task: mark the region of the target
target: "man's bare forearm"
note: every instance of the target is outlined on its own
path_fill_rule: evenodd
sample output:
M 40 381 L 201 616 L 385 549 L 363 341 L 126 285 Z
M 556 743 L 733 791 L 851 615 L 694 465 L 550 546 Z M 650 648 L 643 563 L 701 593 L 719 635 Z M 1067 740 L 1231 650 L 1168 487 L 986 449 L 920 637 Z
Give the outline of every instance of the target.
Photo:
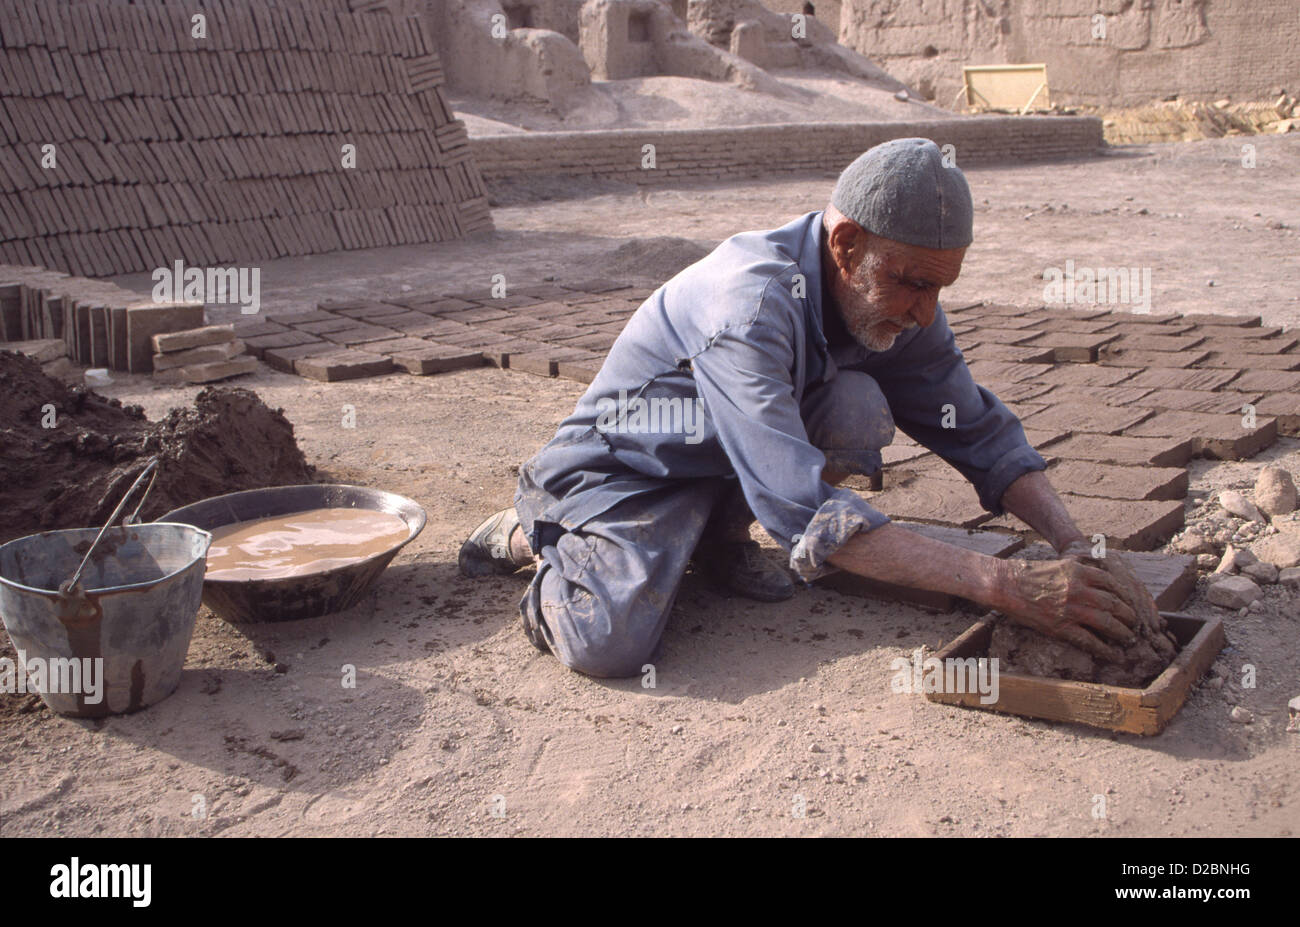
M 1030 471 L 1013 482 L 1004 493 L 1001 500 L 1002 506 L 1045 538 L 1059 554 L 1074 541 L 1086 540 L 1068 512 L 1059 496 L 1042 471 Z
M 831 565 L 858 575 L 907 587 L 952 594 L 995 609 L 1000 607 L 1003 591 L 1008 588 L 1012 566 L 1005 561 L 928 538 L 891 522 L 871 531 L 857 533 L 827 560 Z

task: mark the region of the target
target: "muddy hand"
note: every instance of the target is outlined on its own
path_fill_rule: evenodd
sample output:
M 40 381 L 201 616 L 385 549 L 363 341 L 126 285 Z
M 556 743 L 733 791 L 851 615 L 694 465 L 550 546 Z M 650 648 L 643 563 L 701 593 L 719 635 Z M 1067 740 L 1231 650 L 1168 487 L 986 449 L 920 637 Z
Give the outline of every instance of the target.
M 1149 632 L 1146 636 L 1157 653 L 1171 660 L 1177 649 L 1167 632 L 1167 625 L 1148 589 L 1134 573 L 1121 553 L 1109 550 L 1103 558 L 1093 557 L 1091 548 L 1086 542 L 1078 541 L 1063 550 L 1063 556 L 1074 558 L 1085 564 L 1105 570 L 1119 584 L 1125 602 L 1132 608 Z
M 1137 639 L 1131 628 L 1137 627 L 1139 616 L 1127 601 L 1119 583 L 1107 571 L 1071 558 L 1051 561 L 1007 561 L 1012 578 L 999 610 L 1018 623 L 1072 644 L 1101 659 L 1116 662 L 1122 660 L 1122 650 L 1102 640 L 1102 636 L 1125 646 Z

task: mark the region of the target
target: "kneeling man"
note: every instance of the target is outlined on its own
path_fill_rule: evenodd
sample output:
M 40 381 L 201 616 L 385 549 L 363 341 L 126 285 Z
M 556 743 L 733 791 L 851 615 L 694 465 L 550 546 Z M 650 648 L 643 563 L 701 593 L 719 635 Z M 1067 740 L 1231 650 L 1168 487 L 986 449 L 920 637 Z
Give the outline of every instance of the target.
M 836 568 L 905 586 L 960 595 L 1108 659 L 1135 636 L 1131 628 L 1157 614 L 1150 596 L 1116 554 L 1102 568 L 1084 562 L 1090 547 L 1044 475 L 1045 461 L 1027 442 L 1018 419 L 991 393 L 974 382 L 938 302 L 938 290 L 956 281 L 973 231 L 973 206 L 967 182 L 928 139 L 898 139 L 868 150 L 842 173 L 828 206 L 773 230 L 738 234 L 660 287 L 632 316 L 590 387 L 547 445 L 522 467 L 514 505 L 481 523 L 460 550 L 460 569 L 468 575 L 507 573 L 537 561 L 537 573 L 520 605 L 524 630 L 535 645 L 577 671 L 606 678 L 638 674 L 658 643 L 689 561 L 736 593 L 767 601 L 786 599 L 795 591 L 788 572 L 762 555 L 749 530 L 755 518 L 788 555 L 788 570 L 806 583 Z M 987 511 L 1013 513 L 1049 540 L 1062 559 L 1042 562 L 1000 560 L 926 538 L 897 525 L 839 482 L 850 474 L 874 475 L 897 427 L 940 456 L 971 481 Z

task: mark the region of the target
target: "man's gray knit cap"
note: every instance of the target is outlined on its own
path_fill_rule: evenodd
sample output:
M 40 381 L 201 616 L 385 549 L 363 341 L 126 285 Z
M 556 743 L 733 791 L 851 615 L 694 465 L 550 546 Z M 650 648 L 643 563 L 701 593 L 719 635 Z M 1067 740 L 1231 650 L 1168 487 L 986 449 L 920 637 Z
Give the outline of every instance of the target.
M 831 199 L 833 206 L 868 232 L 902 243 L 935 249 L 967 247 L 973 241 L 973 202 L 966 178 L 956 166 L 945 167 L 940 150 L 932 140 L 921 138 L 900 138 L 877 145 L 861 155 L 841 173 Z

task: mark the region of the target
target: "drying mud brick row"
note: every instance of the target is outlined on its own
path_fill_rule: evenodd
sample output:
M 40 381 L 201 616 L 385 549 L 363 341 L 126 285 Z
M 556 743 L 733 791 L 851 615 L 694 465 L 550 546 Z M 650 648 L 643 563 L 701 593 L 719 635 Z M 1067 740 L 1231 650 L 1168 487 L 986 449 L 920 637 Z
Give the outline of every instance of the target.
M 162 2 L 132 4 L 105 0 L 40 4 L 2 0 L 0 8 L 0 107 L 10 118 L 0 121 L 0 136 L 17 157 L 0 169 L 0 194 L 7 220 L 0 228 L 0 262 L 58 266 L 89 277 L 151 270 L 179 259 L 196 268 L 350 249 L 454 239 L 492 228 L 487 198 L 463 122 L 452 119 L 443 95 L 441 65 L 425 18 L 398 4 L 333 1 L 293 5 L 220 2 L 207 11 L 209 33 L 199 53 L 189 35 L 191 11 Z M 54 165 L 43 162 L 45 145 L 54 145 Z

